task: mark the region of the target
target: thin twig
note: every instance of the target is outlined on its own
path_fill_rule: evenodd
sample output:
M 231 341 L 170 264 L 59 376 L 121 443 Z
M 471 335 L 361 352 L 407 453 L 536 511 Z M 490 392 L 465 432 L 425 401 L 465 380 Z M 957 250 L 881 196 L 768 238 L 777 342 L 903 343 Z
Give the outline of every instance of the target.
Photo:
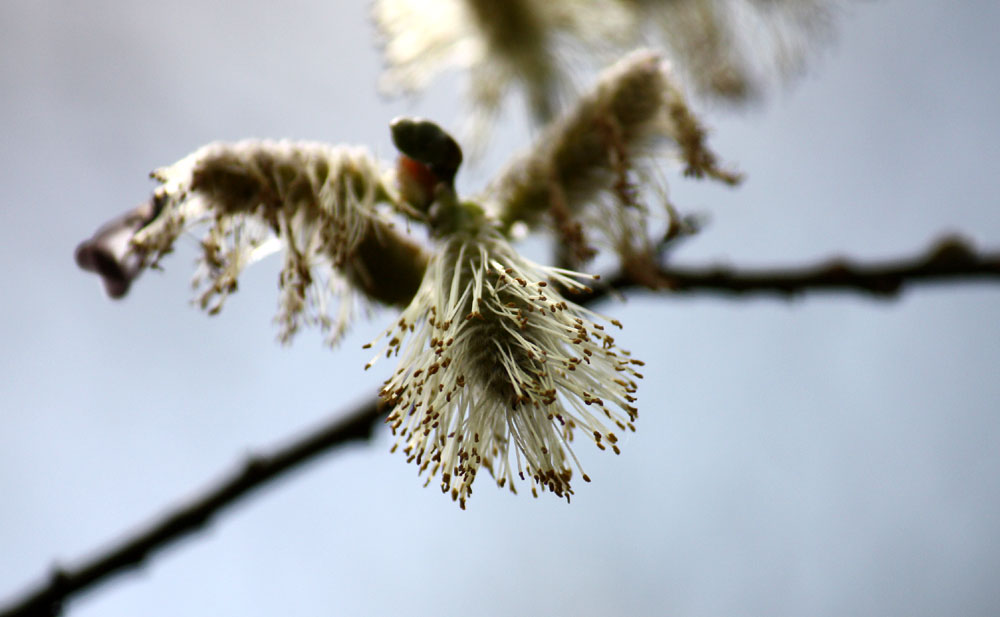
M 384 414 L 379 405 L 373 400 L 337 417 L 328 424 L 266 455 L 253 457 L 236 472 L 210 487 L 193 500 L 170 511 L 134 536 L 128 537 L 76 568 L 57 568 L 46 581 L 0 610 L 0 617 L 52 617 L 60 614 L 66 601 L 77 594 L 139 565 L 164 548 L 199 529 L 224 509 L 287 472 L 346 443 L 369 439 L 377 422 Z M 877 264 L 860 264 L 845 260 L 832 260 L 816 266 L 752 271 L 721 267 L 701 268 L 661 267 L 657 273 L 661 290 L 670 293 L 706 293 L 732 295 L 759 293 L 792 296 L 815 291 L 843 291 L 863 293 L 882 298 L 896 297 L 905 287 L 928 282 L 953 283 L 975 280 L 1000 280 L 1000 253 L 977 253 L 962 239 L 950 237 L 938 242 L 932 250 L 915 258 L 895 260 Z M 634 279 L 621 274 L 604 279 L 604 285 L 588 294 L 574 296 L 574 302 L 591 304 L 612 293 L 638 287 Z

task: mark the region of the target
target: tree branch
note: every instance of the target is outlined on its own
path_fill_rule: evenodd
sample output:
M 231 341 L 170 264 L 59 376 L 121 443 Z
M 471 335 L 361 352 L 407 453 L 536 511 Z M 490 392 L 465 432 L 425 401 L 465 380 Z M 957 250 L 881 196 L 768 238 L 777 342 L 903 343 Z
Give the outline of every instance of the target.
M 699 267 L 659 266 L 650 271 L 640 269 L 630 273 L 627 269 L 606 280 L 606 284 L 592 293 L 573 297 L 574 301 L 593 302 L 610 293 L 637 286 L 636 280 L 648 281 L 645 285 L 655 291 L 689 294 L 702 293 L 729 296 L 741 296 L 755 294 L 771 294 L 790 298 L 810 292 L 831 291 L 853 292 L 881 299 L 895 299 L 907 288 L 920 284 L 935 283 L 954 283 L 994 279 L 1000 282 L 1000 252 L 978 252 L 965 240 L 957 236 L 947 236 L 938 241 L 930 250 L 918 256 L 875 263 L 863 263 L 841 258 L 830 259 L 815 265 L 794 268 L 740 269 L 722 266 Z
M 65 601 L 90 587 L 107 581 L 113 576 L 140 566 L 152 555 L 201 528 L 219 513 L 253 491 L 264 486 L 284 473 L 349 442 L 370 439 L 377 421 L 384 415 L 380 405 L 373 399 L 268 455 L 254 455 L 236 471 L 207 489 L 198 497 L 173 509 L 141 531 L 124 539 L 101 554 L 75 568 L 55 568 L 45 583 L 25 594 L 0 611 L 0 617 L 39 617 L 60 615 Z
M 915 258 L 896 260 L 873 264 L 862 264 L 842 259 L 835 259 L 814 267 L 773 271 L 735 271 L 722 268 L 704 269 L 664 269 L 663 274 L 669 282 L 669 288 L 676 292 L 712 291 L 729 294 L 770 293 L 791 296 L 811 291 L 853 291 L 887 299 L 897 297 L 904 288 L 916 284 L 936 282 L 955 282 L 974 279 L 1000 278 L 1000 253 L 978 253 L 960 237 L 947 237 L 938 242 L 929 252 Z
M 66 601 L 77 594 L 143 563 L 151 556 L 202 527 L 224 509 L 287 472 L 349 442 L 369 439 L 383 411 L 377 401 L 372 400 L 267 455 L 254 456 L 238 470 L 207 489 L 198 497 L 173 509 L 138 533 L 122 540 L 76 568 L 56 568 L 47 580 L 0 610 L 0 617 L 54 616 L 60 614 Z M 919 283 L 936 282 L 944 283 L 994 279 L 1000 282 L 1000 253 L 978 253 L 959 237 L 947 237 L 921 256 L 872 264 L 862 264 L 837 258 L 815 266 L 787 269 L 740 270 L 722 267 L 692 268 L 660 266 L 654 271 L 657 290 L 669 293 L 707 293 L 729 295 L 744 295 L 754 293 L 776 294 L 789 297 L 812 291 L 849 291 L 885 298 L 894 298 L 905 288 Z M 639 274 L 627 270 L 604 280 L 604 285 L 590 293 L 573 296 L 577 303 L 591 304 L 610 294 L 638 287 L 637 280 L 650 281 L 649 271 Z

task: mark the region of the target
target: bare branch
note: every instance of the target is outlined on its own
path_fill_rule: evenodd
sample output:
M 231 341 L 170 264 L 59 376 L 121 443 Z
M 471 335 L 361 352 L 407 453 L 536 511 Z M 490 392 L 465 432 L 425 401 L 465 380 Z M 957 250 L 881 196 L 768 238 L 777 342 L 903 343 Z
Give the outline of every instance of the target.
M 152 555 L 201 528 L 220 512 L 255 490 L 261 488 L 281 475 L 349 442 L 369 439 L 377 422 L 385 411 L 373 398 L 347 414 L 339 415 L 327 424 L 266 455 L 252 456 L 235 472 L 208 488 L 199 496 L 174 508 L 139 532 L 122 540 L 91 559 L 74 568 L 55 568 L 46 582 L 31 590 L 0 611 L 0 617 L 38 617 L 60 615 L 66 601 L 81 592 L 109 580 L 115 575 L 140 566 Z
M 937 242 L 929 251 L 915 257 L 890 260 L 876 263 L 864 263 L 842 258 L 831 259 L 812 266 L 763 269 L 745 269 L 722 266 L 697 267 L 661 266 L 652 272 L 644 271 L 641 265 L 631 274 L 627 269 L 606 280 L 606 285 L 585 296 L 573 296 L 575 302 L 592 302 L 610 293 L 636 287 L 640 280 L 657 290 L 672 293 L 736 296 L 755 294 L 768 294 L 790 297 L 821 291 L 857 293 L 883 299 L 895 299 L 905 289 L 919 284 L 936 283 L 953 283 L 993 279 L 1000 283 L 1000 252 L 978 252 L 959 236 L 947 236 Z
M 139 566 L 155 553 L 201 528 L 221 511 L 285 473 L 349 442 L 369 439 L 384 410 L 374 399 L 267 455 L 258 455 L 245 462 L 239 470 L 206 489 L 201 495 L 173 509 L 133 536 L 126 538 L 75 568 L 56 568 L 47 580 L 0 610 L 0 617 L 57 616 L 68 599 L 125 571 Z M 774 294 L 789 297 L 813 291 L 842 291 L 862 293 L 881 298 L 896 298 L 903 289 L 919 283 L 953 283 L 976 280 L 1000 282 L 1000 252 L 978 253 L 959 237 L 946 237 L 923 255 L 873 264 L 863 264 L 838 258 L 811 267 L 750 270 L 720 267 L 695 268 L 661 267 L 655 272 L 658 290 L 667 293 L 703 293 L 729 295 Z M 640 287 L 636 280 L 649 281 L 648 272 L 640 278 L 625 272 L 604 279 L 605 285 L 589 294 L 573 296 L 577 304 L 594 303 L 614 292 Z

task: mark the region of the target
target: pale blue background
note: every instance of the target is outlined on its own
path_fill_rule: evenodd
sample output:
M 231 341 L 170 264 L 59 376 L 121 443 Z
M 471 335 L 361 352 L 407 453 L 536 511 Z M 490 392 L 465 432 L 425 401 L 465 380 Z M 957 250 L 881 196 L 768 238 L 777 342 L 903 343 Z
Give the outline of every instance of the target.
M 579 447 L 593 484 L 581 485 L 572 504 L 503 493 L 483 482 L 465 513 L 416 478 L 415 468 L 389 452 L 388 436 L 336 452 L 264 491 L 145 568 L 71 604 L 71 616 L 277 615 L 811 615 L 984 615 L 1000 613 L 1000 289 L 995 285 L 920 288 L 889 304 L 841 294 L 812 295 L 797 301 L 643 297 L 601 307 L 627 324 L 619 340 L 647 362 L 639 427 L 617 458 Z M 318 333 L 307 332 L 289 349 L 274 343 L 276 261 L 252 270 L 219 318 L 209 318 L 188 305 L 191 242 L 117 304 L 105 298 L 95 277 L 76 271 L 72 249 L 101 222 L 145 198 L 152 186 L 145 174 L 213 139 L 288 137 L 368 144 L 384 157 L 393 155 L 385 125 L 392 116 L 412 109 L 452 124 L 461 109 L 454 78 L 441 81 L 415 105 L 380 100 L 373 91 L 379 66 L 365 2 L 269 2 L 0 0 L 0 372 L 0 600 L 34 582 L 55 561 L 86 555 L 227 471 L 247 453 L 283 440 L 370 396 L 391 366 L 365 374 L 366 343 L 390 316 L 360 325 L 336 353 L 322 347 Z M 836 44 L 797 85 L 747 113 L 708 112 L 716 148 L 750 175 L 739 191 L 694 184 L 671 173 L 671 196 L 682 209 L 710 212 L 713 225 L 677 255 L 685 264 L 717 260 L 747 265 L 800 264 L 841 252 L 873 259 L 920 251 L 944 231 L 960 231 L 983 247 L 1000 248 L 997 180 L 1000 175 L 1000 3 L 985 1 L 895 0 L 854 5 L 840 17 Z M 528 136 L 516 105 L 479 171 L 459 178 L 465 192 L 476 190 Z

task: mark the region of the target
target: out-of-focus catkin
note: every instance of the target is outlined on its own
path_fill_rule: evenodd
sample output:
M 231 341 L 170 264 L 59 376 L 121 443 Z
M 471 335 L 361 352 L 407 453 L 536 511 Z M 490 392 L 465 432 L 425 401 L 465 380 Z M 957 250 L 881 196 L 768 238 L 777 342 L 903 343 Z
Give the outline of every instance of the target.
M 587 239 L 596 231 L 598 243 L 621 253 L 641 251 L 645 242 L 647 210 L 643 203 L 643 192 L 664 195 L 663 174 L 656 168 L 664 162 L 660 155 L 672 147 L 689 175 L 711 177 L 731 185 L 739 181 L 739 176 L 720 167 L 705 141 L 705 132 L 672 79 L 666 64 L 657 53 L 640 49 L 605 71 L 595 86 L 535 141 L 533 148 L 517 159 L 489 186 L 484 199 L 496 216 L 508 226 L 521 221 L 531 226 L 547 220 L 553 224 L 565 243 L 574 247 L 578 259 L 585 259 L 594 252 Z

